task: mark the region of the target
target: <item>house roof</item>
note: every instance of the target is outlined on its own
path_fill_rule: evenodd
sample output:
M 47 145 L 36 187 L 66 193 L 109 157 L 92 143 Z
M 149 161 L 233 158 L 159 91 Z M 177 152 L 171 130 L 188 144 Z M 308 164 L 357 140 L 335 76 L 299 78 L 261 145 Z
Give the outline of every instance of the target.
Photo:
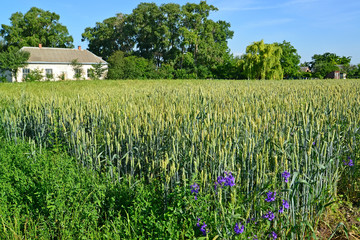
M 75 59 L 82 64 L 95 64 L 100 62 L 103 64 L 107 64 L 106 61 L 87 50 L 82 50 L 81 48 L 77 49 L 61 48 L 37 47 L 23 47 L 21 50 L 29 52 L 30 54 L 29 61 L 28 59 L 27 63 L 48 63 L 57 64 L 64 63 L 69 64 Z

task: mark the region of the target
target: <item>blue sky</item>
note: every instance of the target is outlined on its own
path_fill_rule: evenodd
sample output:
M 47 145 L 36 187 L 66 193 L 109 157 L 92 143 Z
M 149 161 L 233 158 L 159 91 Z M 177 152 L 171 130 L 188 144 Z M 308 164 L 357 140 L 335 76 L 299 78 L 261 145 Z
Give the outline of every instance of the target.
M 274 1 L 264 0 L 208 0 L 207 2 L 220 9 L 209 17 L 215 20 L 224 20 L 231 23 L 231 28 L 235 33 L 233 39 L 229 41 L 229 46 L 233 54 L 240 55 L 244 53 L 247 45 L 262 39 L 267 43 L 288 41 L 295 47 L 302 58 L 301 62 L 310 61 L 313 54 L 322 54 L 326 52 L 331 52 L 341 56 L 352 56 L 352 64 L 360 64 L 360 0 L 278 0 Z M 93 27 L 96 23 L 113 16 L 117 13 L 130 13 L 141 2 L 154 2 L 158 5 L 171 2 L 183 5 L 188 2 L 199 3 L 199 0 L 172 0 L 168 1 L 160 0 L 147 1 L 143 0 L 67 0 L 56 1 L 46 0 L 13 0 L 2 2 L 0 10 L 0 24 L 10 24 L 9 19 L 12 13 L 19 12 L 25 13 L 33 6 L 54 12 L 60 15 L 60 23 L 66 26 L 73 37 L 75 46 L 87 47 L 87 42 L 81 42 L 81 35 L 86 27 Z

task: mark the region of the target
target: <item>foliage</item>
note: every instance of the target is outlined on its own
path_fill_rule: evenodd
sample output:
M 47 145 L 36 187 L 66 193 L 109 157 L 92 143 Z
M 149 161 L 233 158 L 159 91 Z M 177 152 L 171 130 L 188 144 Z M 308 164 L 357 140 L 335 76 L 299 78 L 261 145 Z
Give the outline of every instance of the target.
M 281 63 L 282 49 L 274 44 L 265 44 L 263 40 L 249 45 L 246 49 L 246 53 L 244 56 L 244 63 L 243 67 L 249 79 L 283 79 L 283 72 L 281 67 Z
M 134 45 L 131 40 L 131 39 L 127 37 L 129 34 L 129 25 L 127 25 L 125 21 L 128 15 L 120 14 L 116 14 L 116 17 L 113 17 L 106 19 L 102 22 L 97 22 L 95 27 L 91 28 L 87 27 L 82 35 L 82 41 L 88 41 L 88 49 L 92 52 L 98 56 L 100 56 L 106 60 L 116 51 L 130 52 Z
M 349 66 L 351 59 L 351 57 L 344 57 L 346 56 L 340 57 L 333 53 L 327 53 L 329 52 L 322 54 L 317 54 L 313 55 L 312 60 L 313 61 L 309 62 L 310 67 L 314 73 L 314 76 L 320 78 L 324 78 L 331 72 L 340 70 L 338 66 Z
M 74 78 L 78 80 L 83 76 L 84 71 L 81 63 L 79 63 L 77 59 L 76 59 L 72 60 L 72 61 L 70 65 L 72 66 L 74 73 Z
M 111 182 L 106 174 L 95 174 L 85 168 L 79 167 L 75 160 L 64 154 L 40 149 L 22 142 L 6 142 L 2 139 L 0 143 L 0 189 L 2 193 L 0 197 L 0 219 L 2 226 L 0 233 L 0 239 L 26 238 L 53 239 L 133 239 L 141 237 L 149 239 L 166 238 L 179 239 L 181 235 L 194 236 L 189 212 L 185 212 L 186 207 L 182 201 L 187 196 L 179 189 L 168 197 L 168 208 L 163 208 L 164 196 L 163 192 L 155 181 L 151 184 L 146 185 L 141 181 L 131 185 L 126 178 L 117 183 Z
M 7 82 L 7 79 L 5 75 L 1 74 L 0 75 L 0 82 Z
M 356 65 L 351 65 L 347 66 L 345 70 L 347 74 L 347 78 L 360 78 L 360 64 Z
M 23 80 L 26 82 L 30 82 L 39 81 L 43 80 L 44 76 L 43 74 L 43 70 L 39 69 L 32 69 L 34 70 L 30 70 L 30 74 L 29 72 Z
M 51 72 L 50 75 L 48 72 L 45 76 L 46 81 L 49 81 L 54 80 L 54 76 Z
M 282 70 L 283 70 L 283 74 L 284 78 L 288 79 L 291 78 L 295 78 L 297 77 L 299 72 L 300 56 L 297 52 L 297 50 L 289 43 L 291 42 L 286 42 L 285 40 L 281 43 L 273 43 L 277 46 L 278 46 L 282 49 L 282 53 L 280 61 Z
M 175 74 L 177 77 L 182 76 L 196 76 L 193 78 L 204 78 L 213 77 L 213 72 L 218 64 L 223 63 L 228 54 L 227 40 L 232 38 L 233 33 L 230 29 L 230 24 L 224 21 L 219 21 L 215 22 L 209 19 L 210 13 L 218 10 L 213 6 L 207 4 L 205 0 L 197 4 L 186 4 L 182 6 L 173 3 L 165 4 L 158 6 L 154 3 L 141 3 L 128 15 L 119 14 L 115 17 L 106 19 L 101 23 L 96 23 L 95 28 L 86 28 L 83 34 L 83 41 L 89 41 L 89 49 L 107 59 L 116 51 L 120 50 L 129 57 L 131 55 L 144 58 L 156 65 L 156 69 L 161 69 L 163 65 L 167 67 L 171 66 L 174 72 L 187 74 Z
M 153 63 L 145 58 L 133 56 L 126 56 L 122 51 L 116 51 L 108 60 L 109 65 L 108 76 L 109 79 L 142 79 L 155 78 L 154 73 L 155 75 L 155 67 Z
M 62 81 L 66 80 L 66 76 L 64 72 L 62 72 L 58 77 L 59 82 L 60 81 Z
M 90 78 L 93 79 L 101 79 L 103 76 L 106 70 L 107 69 L 103 67 L 105 66 L 100 62 L 96 64 L 94 64 L 92 65 L 92 69 L 90 69 Z
M 66 27 L 59 23 L 60 16 L 53 12 L 47 11 L 34 7 L 32 7 L 27 13 L 23 14 L 21 12 L 17 12 L 11 15 L 10 19 L 11 25 L 1 24 L 0 35 L 4 38 L 7 47 L 12 46 L 19 48 L 26 46 L 32 46 L 34 47 L 41 43 L 45 47 L 64 47 L 73 48 L 73 38 L 70 36 Z
M 0 53 L 4 51 L 6 46 L 5 40 L 3 38 L 2 39 L 0 34 L 0 36 Z
M 10 48 L 6 51 L 0 52 L 0 69 L 3 70 L 7 70 L 11 72 L 14 77 L 15 75 L 15 81 L 17 81 L 17 77 L 18 69 L 26 66 L 27 65 L 26 61 L 29 59 L 30 55 L 28 52 L 19 50 L 15 48 Z

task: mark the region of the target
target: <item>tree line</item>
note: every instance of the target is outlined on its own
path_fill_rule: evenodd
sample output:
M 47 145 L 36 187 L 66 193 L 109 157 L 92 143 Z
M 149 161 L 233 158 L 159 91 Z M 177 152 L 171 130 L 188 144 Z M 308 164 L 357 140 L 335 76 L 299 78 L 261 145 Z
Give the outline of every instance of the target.
M 263 39 L 247 46 L 245 54 L 238 56 L 232 55 L 228 46 L 228 40 L 232 38 L 234 33 L 231 29 L 230 23 L 221 20 L 215 21 L 209 18 L 210 14 L 219 9 L 203 0 L 199 4 L 189 3 L 182 5 L 173 3 L 163 4 L 159 6 L 154 3 L 141 3 L 129 14 L 120 13 L 115 16 L 96 23 L 94 27 L 87 27 L 82 35 L 82 41 L 88 41 L 88 50 L 101 57 L 109 63 L 108 79 L 194 79 L 198 78 L 229 79 L 279 79 L 306 78 L 310 77 L 325 78 L 330 72 L 338 70 L 348 73 L 348 77 L 358 77 L 360 72 L 360 65 L 350 65 L 351 57 L 340 57 L 333 53 L 316 54 L 312 57 L 312 61 L 300 64 L 300 56 L 290 42 L 284 41 L 280 43 L 264 43 Z M 9 25 L 2 24 L 0 31 L 0 69 L 9 70 L 16 74 L 17 70 L 28 59 L 29 55 L 18 51 L 23 46 L 36 46 L 40 43 L 45 47 L 73 48 L 73 39 L 66 27 L 59 22 L 60 15 L 34 7 L 25 14 L 18 12 L 11 15 Z M 299 67 L 308 67 L 312 72 L 301 72 Z

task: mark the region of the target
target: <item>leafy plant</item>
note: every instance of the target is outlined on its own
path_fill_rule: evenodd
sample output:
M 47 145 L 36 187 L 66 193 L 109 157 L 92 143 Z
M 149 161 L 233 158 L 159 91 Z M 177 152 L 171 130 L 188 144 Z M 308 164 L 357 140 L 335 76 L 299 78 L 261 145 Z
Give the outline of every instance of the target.
M 83 76 L 83 71 L 82 64 L 77 61 L 79 60 L 75 59 L 73 61 L 72 59 L 71 65 L 73 69 L 74 73 L 74 78 L 78 80 Z
M 37 68 L 37 69 L 30 70 L 30 71 L 23 80 L 26 82 L 29 82 L 40 81 L 44 78 L 43 71 L 43 70 Z

